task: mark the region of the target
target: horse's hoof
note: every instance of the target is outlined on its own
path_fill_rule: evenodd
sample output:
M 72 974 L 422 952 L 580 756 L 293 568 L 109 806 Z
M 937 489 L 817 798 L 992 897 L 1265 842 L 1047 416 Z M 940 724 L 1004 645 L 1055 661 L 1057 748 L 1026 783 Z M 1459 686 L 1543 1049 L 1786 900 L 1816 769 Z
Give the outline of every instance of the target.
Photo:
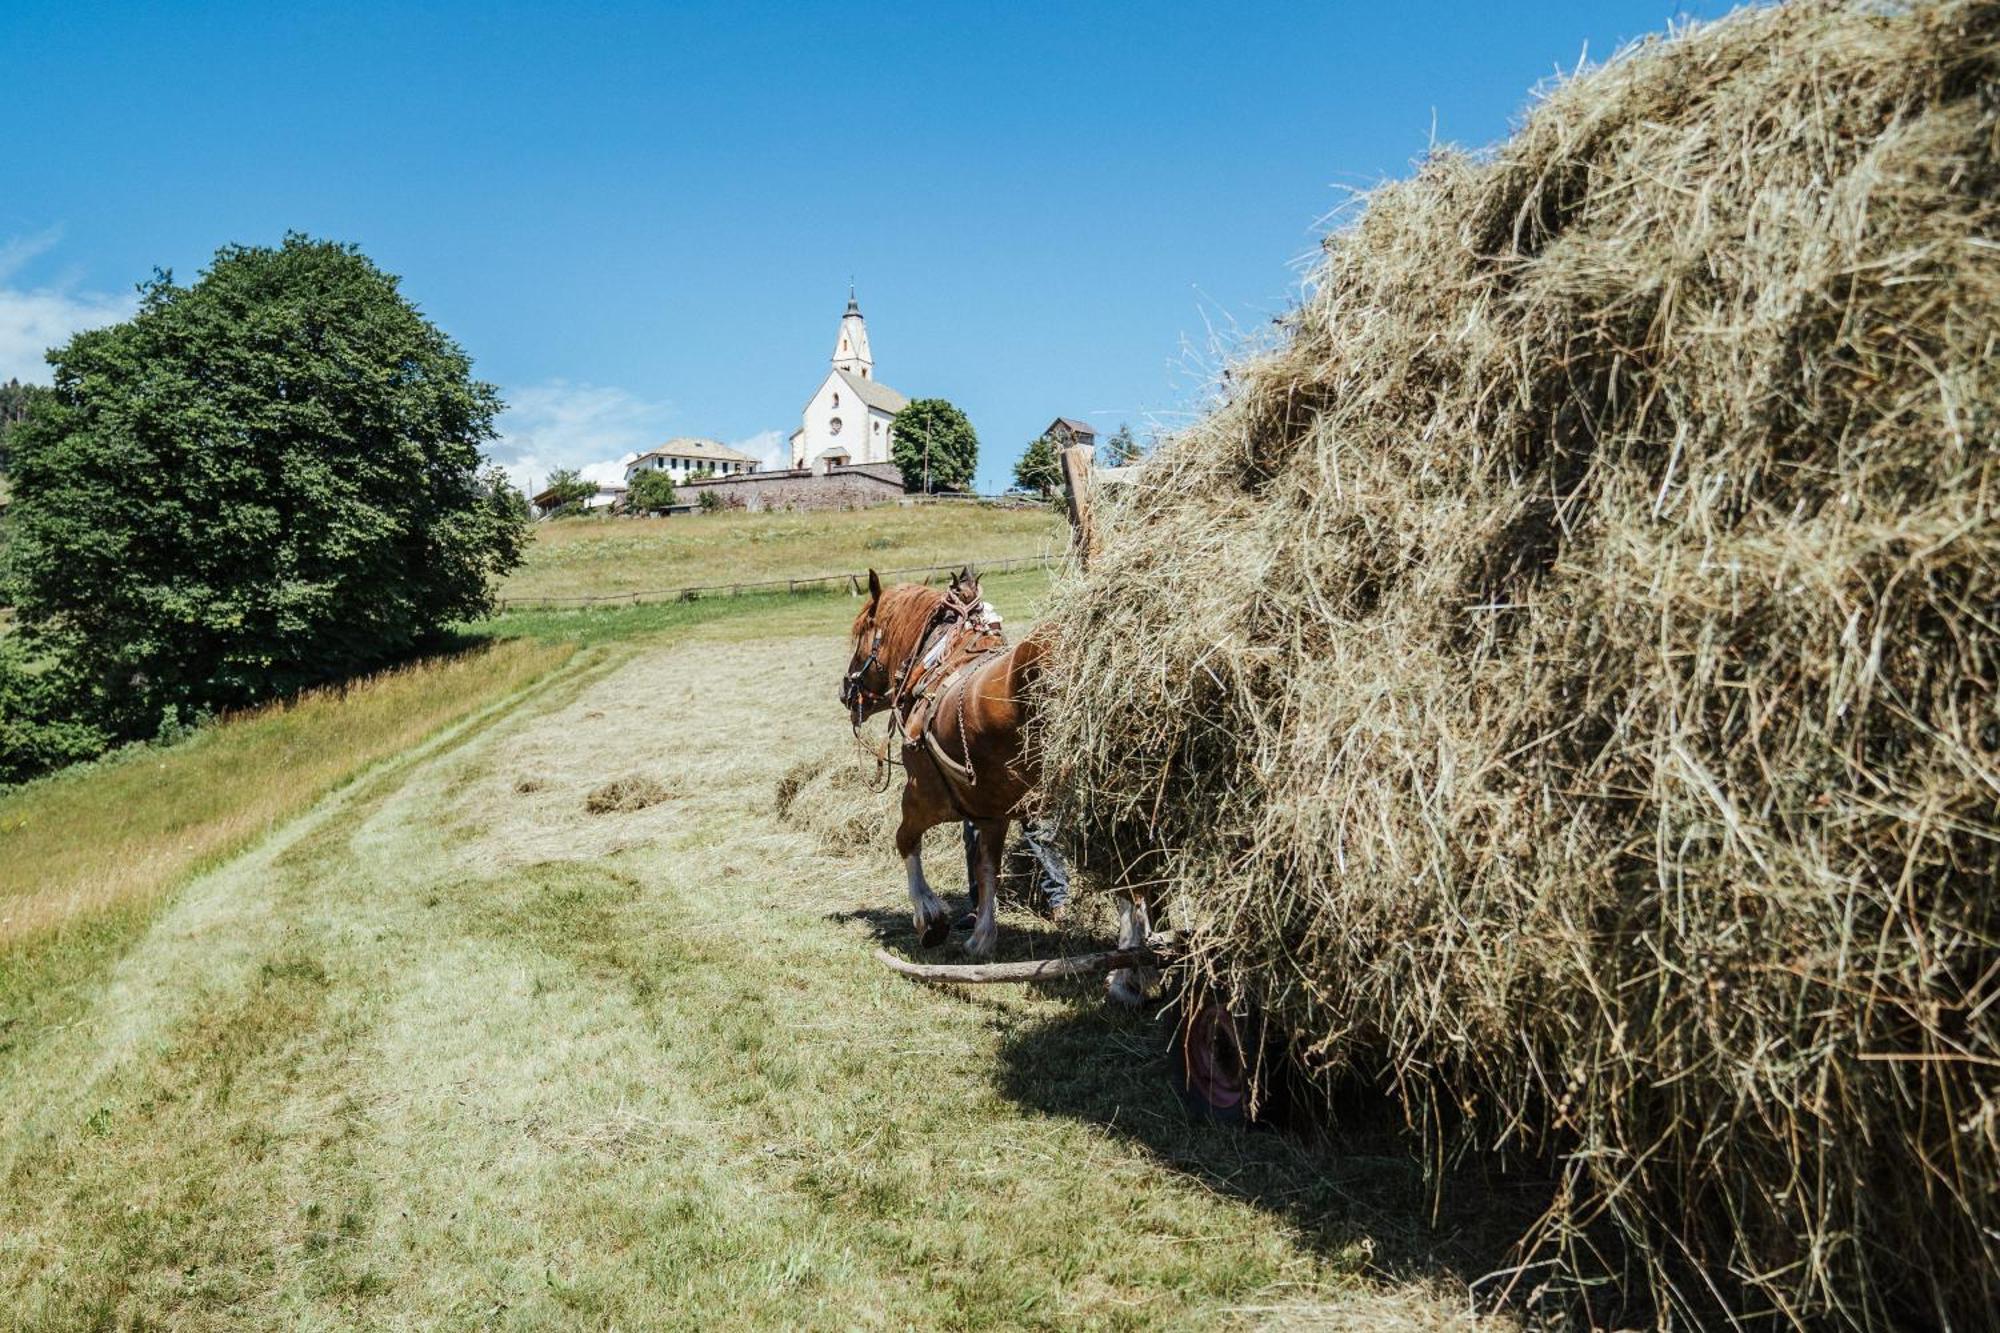
M 949 918 L 942 916 L 926 919 L 920 931 L 920 939 L 923 946 L 927 948 L 937 947 L 947 939 L 951 928 Z
M 1144 1000 L 1144 989 L 1127 975 L 1115 975 L 1109 979 L 1107 986 L 1107 999 L 1112 1003 L 1127 1007 L 1139 1006 Z

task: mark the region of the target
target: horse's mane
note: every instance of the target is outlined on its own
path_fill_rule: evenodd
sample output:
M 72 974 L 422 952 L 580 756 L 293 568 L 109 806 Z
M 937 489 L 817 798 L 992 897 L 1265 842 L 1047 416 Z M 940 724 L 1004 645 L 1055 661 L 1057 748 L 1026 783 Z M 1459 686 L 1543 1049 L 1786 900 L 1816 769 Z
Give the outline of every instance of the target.
M 921 584 L 899 584 L 883 590 L 878 602 L 873 603 L 875 623 L 883 630 L 884 641 L 912 642 L 945 596 L 945 590 Z M 855 618 L 852 633 L 857 636 L 868 626 L 870 607 L 865 605 Z

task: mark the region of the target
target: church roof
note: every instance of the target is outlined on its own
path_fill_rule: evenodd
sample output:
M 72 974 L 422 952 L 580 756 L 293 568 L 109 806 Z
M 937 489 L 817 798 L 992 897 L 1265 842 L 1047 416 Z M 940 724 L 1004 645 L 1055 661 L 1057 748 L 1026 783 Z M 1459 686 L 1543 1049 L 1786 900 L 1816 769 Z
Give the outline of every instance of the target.
M 833 372 L 840 377 L 863 403 L 870 407 L 892 414 L 900 411 L 909 401 L 905 395 L 873 379 L 866 379 L 845 369 L 837 369 Z
M 653 456 L 668 456 L 732 462 L 758 462 L 757 458 L 716 441 L 695 437 L 676 437 L 662 445 L 639 455 L 633 462 Z

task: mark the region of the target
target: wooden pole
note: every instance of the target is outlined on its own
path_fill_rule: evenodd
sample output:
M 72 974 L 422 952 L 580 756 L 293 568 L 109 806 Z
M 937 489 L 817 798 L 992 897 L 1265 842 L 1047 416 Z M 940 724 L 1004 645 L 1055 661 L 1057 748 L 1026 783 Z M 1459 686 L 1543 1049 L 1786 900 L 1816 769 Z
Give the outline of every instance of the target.
M 1090 490 L 1090 477 L 1093 450 L 1088 446 L 1076 445 L 1063 450 L 1059 456 L 1066 493 L 1068 516 L 1072 526 L 1074 547 L 1080 564 L 1087 568 L 1096 549 L 1097 537 L 1092 518 Z
M 1170 931 L 1151 936 L 1143 946 L 1050 959 L 980 964 L 920 964 L 907 961 L 879 948 L 874 952 L 877 960 L 900 974 L 921 980 L 973 984 L 1024 983 L 1105 972 L 1120 968 L 1146 966 L 1157 967 L 1170 963 L 1178 950 L 1179 938 Z

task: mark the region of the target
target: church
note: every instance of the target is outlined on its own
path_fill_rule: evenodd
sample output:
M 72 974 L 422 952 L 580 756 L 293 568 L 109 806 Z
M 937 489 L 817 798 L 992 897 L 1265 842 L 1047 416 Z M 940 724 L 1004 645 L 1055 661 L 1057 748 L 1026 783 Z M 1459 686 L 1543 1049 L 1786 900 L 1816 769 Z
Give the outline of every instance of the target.
M 907 397 L 877 380 L 865 322 L 850 286 L 850 296 L 839 327 L 829 373 L 803 409 L 801 427 L 790 436 L 792 467 L 813 468 L 832 463 L 851 464 L 890 463 L 893 416 L 907 404 Z

